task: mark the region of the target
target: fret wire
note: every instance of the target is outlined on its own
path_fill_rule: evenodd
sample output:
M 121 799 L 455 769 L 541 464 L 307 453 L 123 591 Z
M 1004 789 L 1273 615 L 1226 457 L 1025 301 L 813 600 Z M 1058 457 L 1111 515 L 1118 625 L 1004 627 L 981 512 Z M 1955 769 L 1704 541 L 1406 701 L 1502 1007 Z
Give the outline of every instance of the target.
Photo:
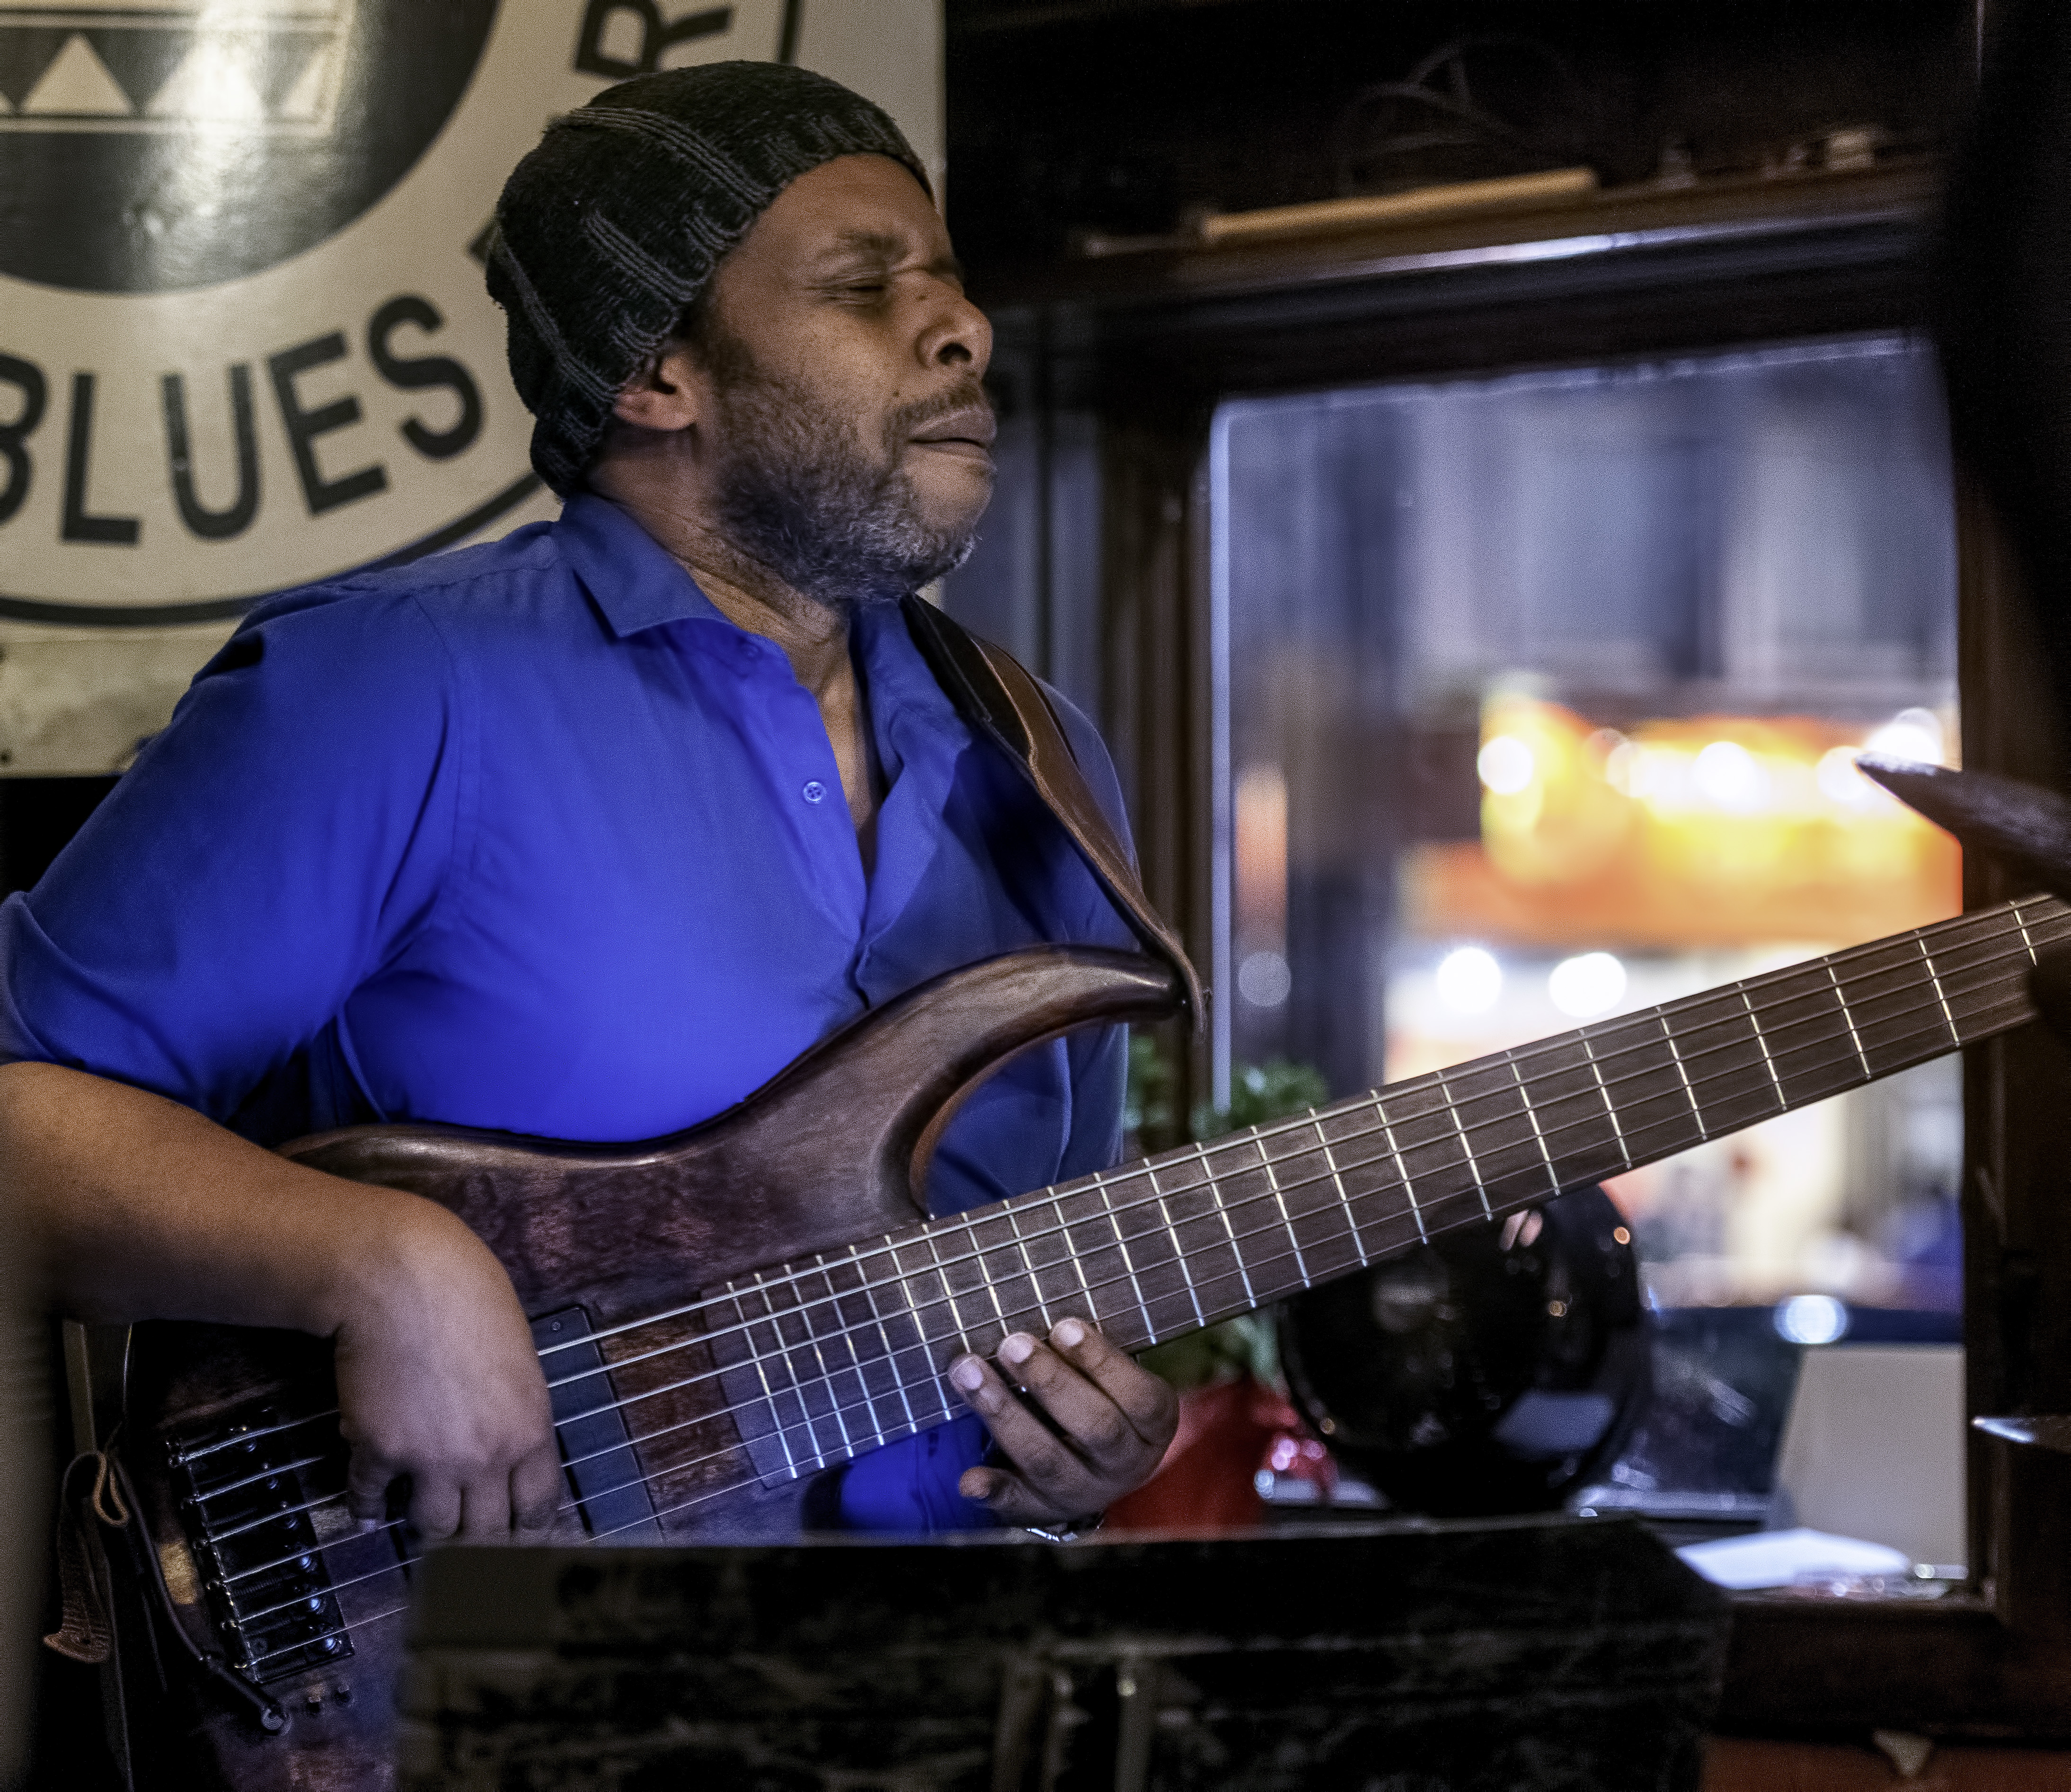
M 986 1294 L 994 1310 L 996 1318 L 1004 1331 L 1012 1329 L 1006 1326 L 1005 1314 L 990 1269 L 986 1247 L 977 1243 L 975 1232 L 968 1224 L 965 1229 L 973 1245 L 971 1257 L 976 1265 Z
M 1181 1249 L 1166 1195 L 1159 1186 L 1155 1168 L 1147 1167 L 1146 1170 L 1151 1190 L 1174 1249 L 1174 1257 L 1181 1270 L 1187 1297 L 1195 1310 L 1197 1325 L 1204 1327 L 1208 1322 L 1204 1318 L 1191 1269 L 1187 1262 L 1186 1252 Z
M 1474 1154 L 1444 1073 L 1442 1068 L 1435 1073 L 1439 1089 L 1460 1142 L 1486 1217 L 1493 1221 L 1494 1215 Z
M 1750 1027 L 1761 1052 L 1777 1101 L 1778 1113 L 1789 1111 L 1790 1105 L 1770 1048 L 1766 1035 L 1745 990 L 1741 990 L 1741 998 Z
M 776 1355 L 789 1379 L 799 1417 L 798 1425 L 805 1432 L 806 1443 L 816 1466 L 830 1459 L 820 1438 L 819 1429 L 805 1392 L 810 1378 L 801 1378 L 794 1347 L 785 1343 L 782 1331 L 782 1310 L 776 1307 L 765 1284 L 765 1274 L 758 1272 L 756 1280 L 771 1316 L 771 1328 L 776 1344 Z M 807 1344 L 818 1355 L 815 1330 L 806 1318 L 799 1290 L 804 1277 L 795 1274 L 787 1277 L 788 1290 L 801 1304 L 788 1310 L 798 1312 L 806 1327 Z M 822 1379 L 826 1377 L 826 1368 L 823 1357 L 821 1361 Z M 846 1426 L 841 1428 L 846 1442 Z
M 1309 1109 L 1309 1121 L 1329 1171 L 1340 1205 L 1343 1208 L 1348 1225 L 1351 1228 L 1356 1256 L 1362 1265 L 1372 1261 L 1372 1253 L 1367 1249 L 1352 1200 L 1346 1188 L 1332 1147 L 1323 1130 L 1315 1108 Z M 1248 1277 L 1245 1288 L 1250 1292 Z
M 802 1322 L 805 1324 L 807 1340 L 820 1367 L 822 1377 L 827 1384 L 830 1398 L 835 1402 L 834 1417 L 841 1436 L 845 1453 L 851 1457 L 856 1454 L 845 1419 L 842 1417 L 836 1385 L 828 1366 L 816 1328 L 810 1320 L 802 1318 L 803 1305 L 798 1310 L 802 1314 Z M 808 1417 L 809 1434 L 816 1445 L 818 1441 L 817 1431 L 812 1429 Z M 801 1411 L 810 1413 L 801 1392 Z M 830 1299 L 834 1298 L 830 1278 L 822 1278 L 827 1280 Z M 859 1381 L 867 1398 L 867 1388 L 861 1384 L 859 1376 Z M 821 1255 L 816 1259 L 823 1265 L 824 1256 Z M 794 1383 L 798 1379 L 795 1368 L 793 1372 Z M 855 1355 L 852 1341 L 850 1345 L 851 1353 Z M 843 1327 L 843 1334 L 847 1335 L 847 1328 Z M 839 1323 L 839 1311 L 835 1315 Z
M 1942 1008 L 1954 1044 L 1959 1048 L 1963 1041 L 1943 990 L 1938 971 L 1923 939 L 1916 933 L 1914 939 Z
M 1219 1179 L 1208 1169 L 1204 1144 L 1196 1148 L 1204 1175 L 1208 1177 L 1207 1186 L 1216 1204 L 1217 1215 L 1221 1220 L 1245 1292 L 1248 1310 L 1260 1305 L 1252 1284 L 1248 1267 L 1230 1219 L 1228 1208 L 1223 1197 Z
M 1282 1218 L 1282 1223 L 1294 1248 L 1298 1273 L 1304 1288 L 1314 1286 L 1306 1268 L 1306 1261 L 1277 1177 L 1257 1126 L 1250 1129 L 1251 1143 L 1255 1146 Z
M 2029 937 L 2025 919 L 2021 912 L 2020 902 L 2016 900 L 2008 905 L 2013 918 L 2021 933 L 2024 945 L 2028 952 L 2032 966 L 2039 964 L 2039 959 L 2032 940 Z
M 1242 1251 L 1236 1250 L 1236 1233 L 1230 1230 L 1230 1213 L 1222 1200 L 1222 1183 L 1208 1163 L 1208 1139 L 1197 1139 L 1193 1148 L 1193 1159 L 1201 1172 L 1201 1187 L 1208 1190 L 1208 1196 L 1216 1205 L 1216 1212 L 1230 1242 L 1230 1261 L 1236 1264 L 1236 1278 L 1245 1285 L 1245 1298 L 1254 1308 L 1258 1298 L 1251 1294 L 1251 1270 L 1246 1270 Z M 1150 1165 L 1150 1157 L 1142 1161 Z
M 785 1456 L 786 1466 L 795 1479 L 798 1472 L 778 1403 L 777 1391 L 773 1388 L 762 1354 L 756 1346 L 752 1328 L 743 1335 L 753 1363 L 763 1388 L 771 1417 L 775 1423 L 778 1441 Z M 763 1277 L 759 1271 L 755 1277 L 759 1289 Z M 766 1294 L 764 1297 L 765 1310 L 770 1306 Z
M 926 1325 L 922 1319 L 912 1278 L 904 1273 L 898 1256 L 896 1246 L 893 1245 L 887 1249 L 895 1273 L 888 1278 L 898 1290 L 906 1304 L 908 1317 L 920 1348 L 925 1355 L 932 1343 Z M 865 1286 L 873 1286 L 866 1281 Z
M 1370 1101 L 1385 1143 L 1396 1167 L 1399 1185 L 1409 1202 L 1421 1243 L 1429 1241 L 1421 1209 L 1416 1195 L 1413 1183 L 1379 1092 L 1375 1092 Z
M 934 1274 L 942 1287 L 949 1322 L 963 1351 L 970 1351 L 970 1346 L 962 1315 L 958 1307 L 956 1295 L 949 1281 L 937 1240 L 938 1234 L 932 1228 L 924 1228 L 920 1234 L 928 1244 Z
M 884 1359 L 889 1368 L 893 1388 L 898 1396 L 909 1426 L 916 1422 L 904 1377 L 899 1372 L 896 1351 L 892 1346 L 886 1322 L 879 1308 L 867 1272 L 863 1269 L 858 1245 L 852 1243 L 848 1249 L 859 1277 L 859 1287 L 868 1305 L 884 1348 Z
M 1578 1030 L 1578 1036 L 1610 1121 L 1626 1167 L 1628 1171 L 1634 1167 L 1633 1158 L 1607 1085 L 1586 1029 Z
M 1064 1219 L 1061 1194 L 1051 1197 L 1050 1204 L 1058 1216 L 1057 1231 L 1084 1294 L 1089 1319 L 1098 1318 L 1098 1310 L 1085 1274 L 1083 1259 L 1070 1235 L 1069 1223 Z
M 851 1359 L 849 1367 L 842 1372 L 852 1374 L 863 1398 L 865 1417 L 878 1443 L 883 1443 L 888 1435 L 878 1409 L 879 1395 L 871 1389 L 868 1365 L 863 1356 L 856 1339 L 863 1327 L 849 1324 L 843 1315 L 840 1293 L 837 1291 L 834 1297 L 832 1317 Z M 888 1351 L 882 1359 L 896 1384 L 896 1368 Z M 830 1289 L 834 1285 L 833 1265 L 827 1265 L 826 1274 Z M 876 1303 L 865 1293 L 873 1318 Z M 826 1263 L 823 1253 L 819 1261 Z
M 1514 1052 L 1507 1051 L 1503 1056 L 1509 1065 L 1528 1118 L 1540 1149 L 1553 1195 L 1556 1197 L 1561 1191 L 1561 1184 L 1528 1087 L 1515 1061 Z
M 1112 1231 L 1147 1335 L 1155 1336 L 1155 1328 L 1150 1316 L 1140 1278 L 1122 1233 L 1109 1193 L 1105 1177 L 1097 1173 L 1094 1178 Z
M 1037 1302 L 1036 1310 L 1042 1321 L 1041 1330 L 1046 1337 L 1052 1327 L 1048 1300 L 1019 1223 L 1019 1209 L 1010 1203 L 1003 1208 L 1023 1265 L 1023 1273 Z
M 1708 1141 L 1711 1136 L 1679 1049 L 1667 1013 L 1658 1015 L 1659 1025 L 1688 1102 L 1700 1139 Z

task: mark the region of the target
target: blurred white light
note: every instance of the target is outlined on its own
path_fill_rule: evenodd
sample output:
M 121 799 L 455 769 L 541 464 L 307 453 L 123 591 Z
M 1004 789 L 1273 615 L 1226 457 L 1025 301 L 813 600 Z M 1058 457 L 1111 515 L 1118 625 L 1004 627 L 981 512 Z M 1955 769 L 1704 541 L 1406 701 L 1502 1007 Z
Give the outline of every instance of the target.
M 1822 795 L 1837 805 L 1857 808 L 1873 802 L 1880 793 L 1856 767 L 1856 748 L 1837 747 L 1829 749 L 1819 761 L 1815 780 Z
M 1437 967 L 1433 981 L 1441 1001 L 1458 1012 L 1471 1015 L 1486 1012 L 1495 1006 L 1501 994 L 1503 973 L 1495 958 L 1483 948 L 1468 946 L 1457 949 L 1447 955 Z
M 1277 1007 L 1286 1001 L 1291 989 L 1291 974 L 1285 958 L 1277 952 L 1263 951 L 1249 953 L 1241 962 L 1237 974 L 1238 989 L 1244 999 L 1253 1006 L 1265 1008 Z
M 1944 740 L 1940 720 L 1930 711 L 1917 707 L 1905 709 L 1871 735 L 1864 749 L 1882 757 L 1922 764 L 1941 764 L 1943 759 Z
M 1557 964 L 1548 976 L 1548 991 L 1553 1005 L 1563 1014 L 1576 1019 L 1588 1019 L 1609 1012 L 1622 999 L 1627 984 L 1626 971 L 1619 959 L 1609 953 L 1596 952 L 1569 958 Z
M 1774 1313 L 1774 1325 L 1778 1335 L 1789 1342 L 1806 1346 L 1819 1346 L 1835 1343 L 1846 1335 L 1851 1322 L 1843 1302 L 1831 1295 L 1807 1294 L 1792 1296 L 1779 1302 Z
M 1482 781 L 1489 789 L 1498 795 L 1515 795 L 1528 787 L 1535 776 L 1536 761 L 1529 745 L 1511 736 L 1496 736 L 1483 744 L 1478 756 L 1477 768 Z
M 1708 744 L 1697 754 L 1692 770 L 1693 779 L 1700 793 L 1716 807 L 1744 813 L 1761 808 L 1768 795 L 1768 777 L 1749 749 L 1732 740 L 1716 740 Z

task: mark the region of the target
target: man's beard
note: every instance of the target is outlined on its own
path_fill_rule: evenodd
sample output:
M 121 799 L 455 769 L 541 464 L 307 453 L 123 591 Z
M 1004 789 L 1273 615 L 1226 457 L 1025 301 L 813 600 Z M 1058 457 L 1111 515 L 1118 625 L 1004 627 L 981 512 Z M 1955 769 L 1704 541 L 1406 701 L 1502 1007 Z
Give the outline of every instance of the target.
M 715 331 L 707 347 L 725 432 L 728 457 L 717 483 L 718 523 L 732 543 L 802 594 L 839 610 L 896 600 L 962 565 L 975 544 L 978 511 L 958 526 L 931 525 L 902 461 L 913 430 L 931 420 L 986 401 L 975 379 L 945 396 L 900 408 L 884 420 L 882 460 L 870 458 L 857 437 L 854 417 L 757 363 L 743 345 Z

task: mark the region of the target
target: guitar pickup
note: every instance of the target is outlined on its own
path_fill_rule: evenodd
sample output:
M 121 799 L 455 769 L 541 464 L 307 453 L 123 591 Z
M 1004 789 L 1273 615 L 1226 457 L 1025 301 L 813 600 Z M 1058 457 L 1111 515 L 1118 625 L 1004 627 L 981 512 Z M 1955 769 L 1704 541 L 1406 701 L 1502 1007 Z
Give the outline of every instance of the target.
M 653 1544 L 664 1541 L 625 1420 L 585 1312 L 578 1306 L 541 1317 L 531 1325 L 535 1347 L 552 1353 L 543 1358 L 556 1433 L 566 1475 L 587 1532 L 594 1538 L 614 1544 Z

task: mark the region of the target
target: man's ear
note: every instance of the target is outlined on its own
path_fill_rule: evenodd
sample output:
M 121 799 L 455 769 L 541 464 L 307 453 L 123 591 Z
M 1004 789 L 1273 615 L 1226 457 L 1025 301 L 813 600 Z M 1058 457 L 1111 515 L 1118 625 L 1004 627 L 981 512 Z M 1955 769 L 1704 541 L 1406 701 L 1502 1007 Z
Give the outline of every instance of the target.
M 699 360 L 685 344 L 673 341 L 666 344 L 620 392 L 613 406 L 615 418 L 638 428 L 662 433 L 678 433 L 697 424 L 705 412 L 707 381 Z

